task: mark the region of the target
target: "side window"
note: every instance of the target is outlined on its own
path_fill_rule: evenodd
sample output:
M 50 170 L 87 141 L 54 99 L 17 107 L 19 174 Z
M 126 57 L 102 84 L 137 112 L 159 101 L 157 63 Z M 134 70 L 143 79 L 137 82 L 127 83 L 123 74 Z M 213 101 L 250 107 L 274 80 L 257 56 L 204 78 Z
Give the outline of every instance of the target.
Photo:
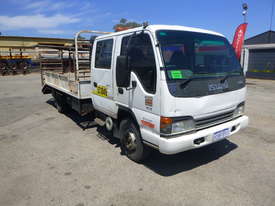
M 113 43 L 113 39 L 110 39 L 106 40 L 98 41 L 96 46 L 95 63 L 95 67 L 97 68 L 110 69 L 111 67 L 112 53 Z
M 121 54 L 119 55 L 123 56 L 126 56 L 127 54 L 127 45 L 130 38 L 130 36 L 127 36 L 122 38 L 121 50 Z
M 128 55 L 130 59 L 130 65 L 132 70 L 137 76 L 146 92 L 151 93 L 155 93 L 156 89 L 156 64 L 152 45 L 151 40 L 148 34 L 139 34 L 139 35 L 132 37 L 130 42 L 129 47 Z M 121 55 L 126 55 L 126 50 L 127 44 L 130 38 L 125 36 L 122 40 Z

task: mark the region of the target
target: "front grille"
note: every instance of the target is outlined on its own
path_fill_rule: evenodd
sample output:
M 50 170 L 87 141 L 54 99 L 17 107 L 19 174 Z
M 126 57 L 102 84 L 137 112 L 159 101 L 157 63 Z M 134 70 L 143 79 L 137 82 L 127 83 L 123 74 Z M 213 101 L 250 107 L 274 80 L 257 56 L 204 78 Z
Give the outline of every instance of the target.
M 199 129 L 205 128 L 210 126 L 219 124 L 227 121 L 232 119 L 233 117 L 234 110 L 232 110 L 232 111 L 224 113 L 217 115 L 211 116 L 204 118 L 196 119 L 195 122 L 196 128 Z

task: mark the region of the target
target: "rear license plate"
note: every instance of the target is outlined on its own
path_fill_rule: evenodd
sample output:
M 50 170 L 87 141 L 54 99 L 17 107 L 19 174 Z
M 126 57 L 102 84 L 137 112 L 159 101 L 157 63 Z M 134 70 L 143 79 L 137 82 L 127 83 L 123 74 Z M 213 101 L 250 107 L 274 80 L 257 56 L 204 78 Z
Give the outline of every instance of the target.
M 231 131 L 227 128 L 220 131 L 216 132 L 215 132 L 213 136 L 213 140 L 216 141 L 223 139 L 229 136 L 230 132 Z

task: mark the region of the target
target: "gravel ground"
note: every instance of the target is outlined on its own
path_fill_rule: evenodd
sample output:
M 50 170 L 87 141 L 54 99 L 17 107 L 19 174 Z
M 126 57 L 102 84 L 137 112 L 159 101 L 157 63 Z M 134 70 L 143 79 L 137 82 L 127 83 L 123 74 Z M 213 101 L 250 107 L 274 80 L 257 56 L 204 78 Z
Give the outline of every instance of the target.
M 51 96 L 41 94 L 40 78 L 38 74 L 31 74 L 26 76 L 0 77 L 0 202 L 0 206 L 25 205 L 41 206 L 56 205 L 70 205 L 74 206 L 103 205 L 113 206 L 122 205 L 209 205 L 213 206 L 218 205 L 274 205 L 275 199 L 275 81 L 249 79 L 246 112 L 250 118 L 250 123 L 249 127 L 226 140 L 207 147 L 170 156 L 164 155 L 154 152 L 151 158 L 143 164 L 136 164 L 120 154 L 118 141 L 101 135 L 96 127 L 92 127 L 82 130 L 86 120 L 73 113 L 66 115 L 59 114 L 53 106 Z

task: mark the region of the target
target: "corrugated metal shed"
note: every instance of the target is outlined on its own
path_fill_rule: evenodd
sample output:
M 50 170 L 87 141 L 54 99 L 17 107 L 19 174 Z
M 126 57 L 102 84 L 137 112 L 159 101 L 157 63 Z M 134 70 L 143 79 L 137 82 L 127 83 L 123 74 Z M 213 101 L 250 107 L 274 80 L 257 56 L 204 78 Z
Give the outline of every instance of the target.
M 258 77 L 273 78 L 275 77 L 275 31 L 267 31 L 265 32 L 250 38 L 246 39 L 244 43 L 243 61 L 244 69 L 248 71 L 248 76 Z
M 245 45 L 249 45 L 262 44 L 266 44 L 275 43 L 275 31 L 267 31 L 265 32 L 260 34 L 253 37 L 249 38 L 245 40 Z

